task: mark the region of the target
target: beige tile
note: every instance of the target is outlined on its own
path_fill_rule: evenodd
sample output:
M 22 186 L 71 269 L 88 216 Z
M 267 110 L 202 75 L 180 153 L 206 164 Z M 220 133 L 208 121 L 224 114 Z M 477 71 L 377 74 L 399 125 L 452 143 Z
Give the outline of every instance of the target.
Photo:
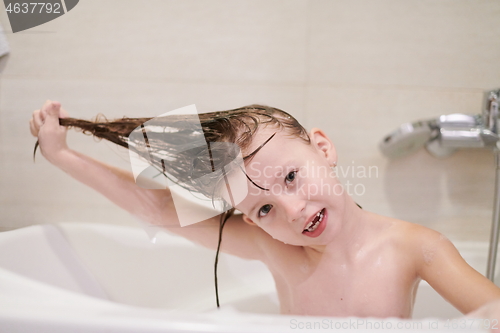
M 378 145 L 382 138 L 396 129 L 403 123 L 426 119 L 433 119 L 443 114 L 460 113 L 477 114 L 481 113 L 483 94 L 482 90 L 422 89 L 387 88 L 371 86 L 354 87 L 349 85 L 329 86 L 320 86 L 310 85 L 307 91 L 306 124 L 310 127 L 321 127 L 330 135 L 340 151 L 347 153 L 378 155 Z
M 500 2 L 485 0 L 479 1 L 457 0 L 452 1 L 390 0 L 363 0 L 345 1 L 311 0 L 309 59 L 309 81 L 313 83 L 346 84 L 403 85 L 441 87 L 469 87 L 487 89 L 500 85 L 498 78 L 500 71 L 500 44 L 496 42 L 500 37 L 500 27 L 497 22 L 500 11 Z
M 5 72 L 6 77 L 79 78 L 108 78 L 150 79 L 186 81 L 198 80 L 214 82 L 282 82 L 301 83 L 305 76 L 306 0 L 255 1 L 251 0 L 236 1 L 218 0 L 205 1 L 197 0 L 178 1 L 172 0 L 152 0 L 146 1 L 124 0 L 88 0 L 81 2 L 71 11 L 55 20 L 26 31 L 8 35 L 13 57 Z
M 187 105 L 196 104 L 200 112 L 228 109 L 254 103 L 266 104 L 282 108 L 300 118 L 304 107 L 304 87 L 292 85 L 186 83 L 140 80 L 82 80 L 78 79 L 66 80 L 45 78 L 41 79 L 36 78 L 16 79 L 4 77 L 1 81 L 1 105 L 3 114 L 15 121 L 28 120 L 32 111 L 38 108 L 48 99 L 59 100 L 72 116 L 85 117 L 94 117 L 98 112 L 110 117 L 119 117 L 124 115 L 145 116 L 157 115 Z

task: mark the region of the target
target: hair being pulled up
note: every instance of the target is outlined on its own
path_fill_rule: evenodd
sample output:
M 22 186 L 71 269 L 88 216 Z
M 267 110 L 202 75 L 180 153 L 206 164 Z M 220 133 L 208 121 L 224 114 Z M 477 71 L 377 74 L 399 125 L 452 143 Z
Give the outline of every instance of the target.
M 169 115 L 161 117 L 137 118 L 125 118 L 114 120 L 108 120 L 102 117 L 92 121 L 70 118 L 60 118 L 60 125 L 70 128 L 80 129 L 83 133 L 106 140 L 135 152 L 148 161 L 160 172 L 167 176 L 170 180 L 191 191 L 203 194 L 209 198 L 213 198 L 219 179 L 214 178 L 209 181 L 204 177 L 203 183 L 196 180 L 206 175 L 208 169 L 219 170 L 229 164 L 240 151 L 245 151 L 250 145 L 259 126 L 274 126 L 285 131 L 287 135 L 298 137 L 309 143 L 310 139 L 305 129 L 294 117 L 282 110 L 275 108 L 256 104 L 230 110 L 205 113 L 193 115 Z M 235 145 L 212 146 L 210 157 L 207 153 L 207 144 L 217 142 L 231 143 Z M 199 142 L 198 146 L 189 145 L 193 140 Z M 144 138 L 147 133 L 147 145 L 144 145 Z
M 199 119 L 207 142 L 229 142 L 236 143 L 242 149 L 246 149 L 249 145 L 255 133 L 260 125 L 276 125 L 281 128 L 288 130 L 290 135 L 302 138 L 308 143 L 310 140 L 306 130 L 294 117 L 282 110 L 267 106 L 255 104 L 225 111 L 218 111 L 198 114 Z M 72 118 L 60 118 L 60 125 L 70 128 L 79 128 L 84 134 L 88 134 L 98 138 L 107 140 L 123 147 L 128 148 L 127 138 L 136 128 L 154 118 L 153 117 L 137 118 L 124 118 L 110 121 L 97 117 L 95 121 L 91 121 Z M 164 117 L 170 119 L 171 123 L 175 121 L 190 120 L 188 116 L 183 116 L 175 115 Z M 176 132 L 174 136 L 178 139 L 182 133 Z M 168 140 L 164 143 L 168 144 Z

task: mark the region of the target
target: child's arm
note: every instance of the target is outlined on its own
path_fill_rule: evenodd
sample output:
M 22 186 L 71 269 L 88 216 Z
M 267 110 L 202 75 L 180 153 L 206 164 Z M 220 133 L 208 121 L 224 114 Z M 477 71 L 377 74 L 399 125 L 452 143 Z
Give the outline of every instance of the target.
M 472 312 L 467 314 L 466 318 L 471 318 L 488 319 L 492 321 L 489 322 L 484 322 L 484 328 L 493 328 L 493 327 L 498 328 L 498 322 L 500 319 L 500 300 L 497 300 L 490 302 L 478 309 Z M 482 324 L 483 322 L 478 322 Z M 496 322 L 494 321 L 492 320 L 496 320 Z
M 180 227 L 169 190 L 148 190 L 137 186 L 131 173 L 127 171 L 108 165 L 68 148 L 66 141 L 66 128 L 59 125 L 59 117 L 65 117 L 66 113 L 60 106 L 58 102 L 47 101 L 41 109 L 34 112 L 30 124 L 31 133 L 38 138 L 41 151 L 47 160 L 77 180 L 97 191 L 122 208 L 146 222 L 167 228 L 173 232 L 210 248 L 216 249 L 219 229 L 219 216 L 187 227 Z M 228 220 L 224 229 L 224 241 L 220 250 L 242 257 L 252 259 L 261 259 L 263 252 L 260 248 L 258 239 L 267 236 L 258 228 L 252 227 L 242 221 L 241 216 L 234 216 Z
M 442 296 L 460 311 L 465 314 L 475 310 L 488 303 L 500 298 L 500 288 L 498 287 L 485 277 L 468 265 L 451 242 L 441 234 L 437 232 L 423 227 L 419 227 L 414 234 L 414 242 L 413 246 L 419 275 L 425 280 Z
M 69 148 L 66 143 L 66 128 L 59 125 L 59 117 L 66 117 L 66 112 L 61 108 L 59 103 L 47 101 L 41 109 L 34 112 L 30 124 L 31 133 L 38 138 L 41 152 L 47 160 L 77 180 L 101 193 L 114 203 L 136 216 L 157 222 L 161 221 L 158 216 L 149 216 L 153 214 L 158 214 L 164 206 L 166 210 L 171 203 L 169 191 L 158 191 L 144 190 L 136 185 L 132 176 L 129 172 L 103 163 L 80 153 Z M 172 213 L 167 223 L 176 223 L 176 215 Z

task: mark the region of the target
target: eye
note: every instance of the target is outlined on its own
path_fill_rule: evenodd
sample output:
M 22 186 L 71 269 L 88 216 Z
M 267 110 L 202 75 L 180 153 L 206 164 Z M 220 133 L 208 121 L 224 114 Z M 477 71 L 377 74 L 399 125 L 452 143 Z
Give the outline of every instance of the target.
M 258 214 L 259 218 L 265 217 L 271 210 L 273 206 L 268 204 L 265 205 L 260 208 L 260 209 Z
M 287 185 L 292 182 L 293 182 L 296 176 L 297 172 L 298 171 L 292 171 L 288 173 L 285 177 L 285 184 Z

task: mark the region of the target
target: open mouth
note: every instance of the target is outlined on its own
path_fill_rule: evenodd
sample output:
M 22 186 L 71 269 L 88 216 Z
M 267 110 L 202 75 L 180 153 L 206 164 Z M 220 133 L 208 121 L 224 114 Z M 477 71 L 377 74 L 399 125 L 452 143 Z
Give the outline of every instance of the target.
M 303 233 L 308 232 L 312 232 L 317 229 L 324 217 L 325 208 L 322 209 L 322 210 L 318 212 L 312 221 L 308 223 L 306 227 L 303 231 Z

